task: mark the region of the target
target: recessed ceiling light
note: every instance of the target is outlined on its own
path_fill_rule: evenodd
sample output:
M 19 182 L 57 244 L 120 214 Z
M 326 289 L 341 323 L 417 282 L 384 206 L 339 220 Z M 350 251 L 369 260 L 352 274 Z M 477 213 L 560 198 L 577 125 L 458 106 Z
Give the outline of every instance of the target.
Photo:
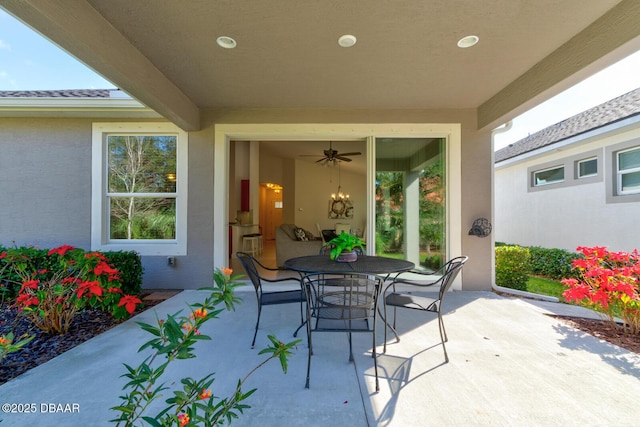
M 355 36 L 351 35 L 342 35 L 338 40 L 338 44 L 342 47 L 351 47 L 356 44 L 357 40 Z
M 231 49 L 236 47 L 237 45 L 236 41 L 232 38 L 227 36 L 221 36 L 216 39 L 217 44 L 222 47 L 227 49 Z
M 461 48 L 466 48 L 471 47 L 478 43 L 479 39 L 479 37 L 474 35 L 470 35 L 462 38 L 457 42 L 457 46 Z

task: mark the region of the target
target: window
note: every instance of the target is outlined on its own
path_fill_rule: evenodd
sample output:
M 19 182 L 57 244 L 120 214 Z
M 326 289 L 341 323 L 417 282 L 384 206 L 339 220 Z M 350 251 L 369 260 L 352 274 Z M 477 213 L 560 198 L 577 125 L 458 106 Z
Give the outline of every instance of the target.
M 187 172 L 186 167 L 187 145 L 187 134 L 170 124 L 160 123 L 96 123 L 93 127 L 93 178 L 92 249 L 97 250 L 134 250 L 143 255 L 186 255 L 186 196 Z
M 597 158 L 592 158 L 588 159 L 577 161 L 577 177 L 580 179 L 590 177 L 597 176 L 598 172 L 597 163 Z
M 561 167 L 557 167 L 536 171 L 533 174 L 533 186 L 540 186 L 563 182 L 564 180 L 564 166 L 559 166 Z
M 617 152 L 617 186 L 618 194 L 623 195 L 640 193 L 640 147 L 636 147 L 628 150 Z

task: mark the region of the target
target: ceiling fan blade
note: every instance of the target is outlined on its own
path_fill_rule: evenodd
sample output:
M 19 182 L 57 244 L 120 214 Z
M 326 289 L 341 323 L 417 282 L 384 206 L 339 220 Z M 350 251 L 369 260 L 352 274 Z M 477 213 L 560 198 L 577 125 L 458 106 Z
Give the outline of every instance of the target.
M 363 153 L 359 152 L 352 152 L 348 153 L 341 153 L 338 155 L 343 156 L 353 156 L 360 155 Z
M 323 157 L 323 158 L 316 161 L 315 163 L 319 163 L 324 161 L 331 160 L 326 157 Z
M 298 155 L 298 157 L 326 157 L 323 155 L 319 155 L 305 154 L 301 154 L 303 155 Z
M 338 156 L 334 156 L 334 158 L 339 160 L 347 162 L 351 162 L 352 160 L 352 159 L 345 157 L 344 157 L 341 155 L 336 155 Z

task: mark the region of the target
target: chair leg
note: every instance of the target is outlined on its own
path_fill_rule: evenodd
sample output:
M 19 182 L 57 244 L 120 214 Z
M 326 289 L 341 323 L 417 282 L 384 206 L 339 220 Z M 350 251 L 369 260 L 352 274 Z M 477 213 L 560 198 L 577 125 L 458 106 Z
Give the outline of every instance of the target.
M 258 313 L 256 325 L 252 343 L 251 346 L 252 350 L 254 348 L 258 330 L 261 312 L 261 305 L 262 304 L 258 303 Z
M 439 330 L 442 344 L 445 357 L 445 362 L 449 362 L 448 354 L 447 353 L 445 343 L 447 341 L 446 336 L 446 331 L 444 330 L 444 326 L 440 312 L 438 312 Z
M 307 374 L 306 379 L 305 388 L 309 388 L 310 378 L 310 370 L 312 351 L 312 335 L 311 331 L 310 322 L 308 318 L 306 322 L 307 326 L 307 331 L 308 349 L 308 353 Z
M 297 337 L 298 332 L 305 324 L 303 313 L 303 304 L 301 301 L 300 306 L 301 322 L 300 326 L 296 329 L 293 335 L 293 337 Z
M 352 347 L 352 333 L 350 332 L 348 333 L 349 347 L 349 362 L 354 362 Z
M 383 320 L 384 324 L 384 336 L 383 353 L 386 353 L 387 341 L 387 328 L 390 328 L 394 334 L 396 338 L 396 342 L 399 342 L 400 340 L 399 336 L 395 328 L 396 320 L 396 307 L 394 307 L 394 317 L 393 326 L 390 325 L 388 321 L 387 310 L 386 302 L 385 301 L 383 310 L 384 312 Z

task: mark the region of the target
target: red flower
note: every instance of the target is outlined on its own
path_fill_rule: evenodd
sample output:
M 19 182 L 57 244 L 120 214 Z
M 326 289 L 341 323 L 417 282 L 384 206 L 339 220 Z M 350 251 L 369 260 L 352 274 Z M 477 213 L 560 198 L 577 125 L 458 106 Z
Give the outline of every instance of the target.
M 128 295 L 124 295 L 120 300 L 118 304 L 118 308 L 124 305 L 126 310 L 129 314 L 131 314 L 135 311 L 137 304 L 139 304 L 143 302 L 138 298 L 134 296 Z
M 0 259 L 2 259 L 8 256 L 6 252 L 7 251 L 4 251 L 0 253 Z
M 103 274 L 107 274 L 111 275 L 114 274 L 118 274 L 118 270 L 114 269 L 110 265 L 103 261 L 100 261 L 94 270 L 94 273 L 99 276 Z
M 102 292 L 103 290 L 98 281 L 86 281 L 78 284 L 77 295 L 79 299 L 87 292 L 97 296 L 102 296 Z
M 26 289 L 37 289 L 40 282 L 39 280 L 29 280 L 24 282 L 19 292 L 21 293 L 22 292 Z
M 106 262 L 107 260 L 105 256 L 102 253 L 94 251 L 94 252 L 87 253 L 84 255 L 86 259 L 90 259 L 97 258 L 101 260 Z
M 16 298 L 16 303 L 23 306 L 23 308 L 28 307 L 32 305 L 36 305 L 37 306 L 40 302 L 38 298 L 25 293 L 20 295 Z
M 49 249 L 48 256 L 50 256 L 55 253 L 61 256 L 64 256 L 67 251 L 75 249 L 73 246 L 68 245 L 64 245 L 50 250 Z

